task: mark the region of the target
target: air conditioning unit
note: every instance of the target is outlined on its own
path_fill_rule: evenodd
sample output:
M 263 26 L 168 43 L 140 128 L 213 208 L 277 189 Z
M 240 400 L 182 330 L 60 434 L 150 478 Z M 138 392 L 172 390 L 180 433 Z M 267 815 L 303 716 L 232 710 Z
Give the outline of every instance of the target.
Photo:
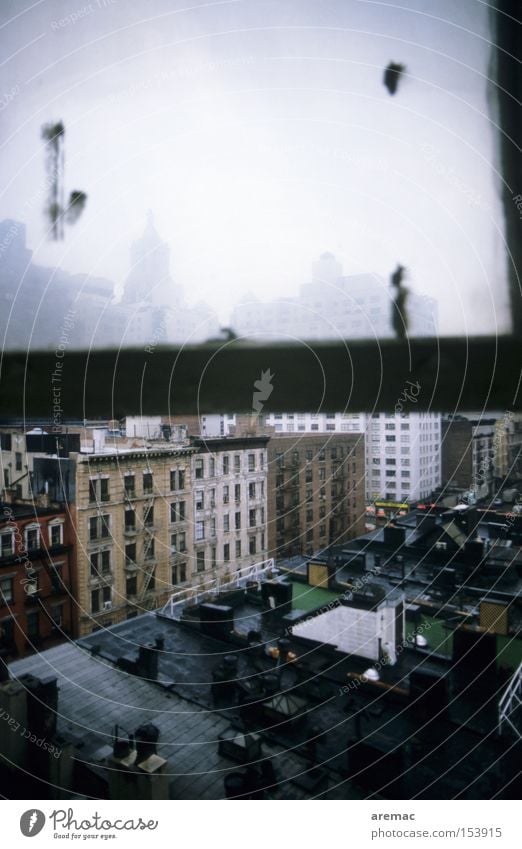
M 112 603 L 111 601 L 107 601 L 103 603 L 103 606 L 105 610 L 108 610 L 112 608 Z

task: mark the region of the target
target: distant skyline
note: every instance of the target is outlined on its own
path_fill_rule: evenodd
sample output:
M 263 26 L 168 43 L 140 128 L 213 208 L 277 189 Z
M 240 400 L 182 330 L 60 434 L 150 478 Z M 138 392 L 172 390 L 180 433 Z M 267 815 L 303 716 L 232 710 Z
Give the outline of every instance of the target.
M 376 272 L 387 279 L 398 261 L 408 267 L 411 291 L 438 298 L 441 333 L 503 332 L 508 329 L 501 211 L 494 163 L 495 137 L 488 111 L 488 9 L 477 1 L 411 0 L 400 9 L 390 2 L 290 0 L 225 0 L 213 3 L 158 0 L 146 5 L 132 0 L 100 0 L 74 8 L 64 0 L 41 0 L 31 5 L 7 0 L 0 8 L 0 38 L 3 42 L 2 151 L 3 170 L 0 217 L 25 221 L 34 262 L 112 279 L 119 292 L 129 271 L 129 245 L 142 234 L 148 209 L 153 209 L 158 234 L 170 247 L 172 277 L 191 303 L 204 299 L 226 324 L 233 305 L 249 292 L 263 300 L 295 295 L 310 278 L 310 261 L 332 250 L 348 274 Z M 46 240 L 43 213 L 45 171 L 40 126 L 56 119 L 65 122 L 65 179 L 68 190 L 84 189 L 89 197 L 83 216 L 59 244 Z M 408 66 L 396 96 L 390 97 L 382 83 L 383 69 L 392 59 Z

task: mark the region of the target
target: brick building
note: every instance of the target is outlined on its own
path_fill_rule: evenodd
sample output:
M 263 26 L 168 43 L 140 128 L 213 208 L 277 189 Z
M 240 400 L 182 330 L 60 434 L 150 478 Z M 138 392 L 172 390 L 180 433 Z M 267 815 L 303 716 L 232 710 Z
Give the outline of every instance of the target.
M 364 437 L 359 434 L 345 434 L 333 433 L 320 435 L 298 434 L 272 437 L 268 445 L 268 542 L 269 556 L 284 557 L 300 554 L 310 555 L 330 544 L 343 542 L 364 533 L 365 499 L 365 458 Z
M 63 507 L 35 507 L 31 504 L 3 502 L 0 511 L 0 653 L 7 657 L 22 656 L 75 635 L 73 610 L 75 606 L 71 593 L 71 572 L 72 532 L 69 518 Z

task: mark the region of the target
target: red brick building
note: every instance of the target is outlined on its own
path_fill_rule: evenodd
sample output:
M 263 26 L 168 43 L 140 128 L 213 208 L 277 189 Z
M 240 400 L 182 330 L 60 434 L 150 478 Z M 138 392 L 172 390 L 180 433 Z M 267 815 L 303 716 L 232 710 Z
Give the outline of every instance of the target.
M 25 655 L 60 642 L 72 636 L 73 608 L 74 602 L 71 596 L 71 557 L 73 537 L 68 517 L 63 507 L 51 508 L 34 507 L 32 503 L 0 503 L 0 655 L 6 660 Z

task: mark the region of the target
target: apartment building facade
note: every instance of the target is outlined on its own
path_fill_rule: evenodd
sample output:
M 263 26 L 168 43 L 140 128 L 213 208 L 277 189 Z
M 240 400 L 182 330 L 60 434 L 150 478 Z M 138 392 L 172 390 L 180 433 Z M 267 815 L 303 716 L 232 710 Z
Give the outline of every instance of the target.
M 445 418 L 442 423 L 442 475 L 443 483 L 469 492 L 472 498 L 479 499 L 493 494 L 495 483 L 496 424 L 497 420 L 492 418 L 484 419 L 470 419 L 460 416 Z
M 76 534 L 75 595 L 77 602 L 77 628 L 80 635 L 133 617 L 145 610 L 156 608 L 166 601 L 175 586 L 190 581 L 194 570 L 191 548 L 193 517 L 191 490 L 191 459 L 196 449 L 187 446 L 154 450 L 141 449 L 95 454 L 78 454 L 74 457 L 76 466 L 76 500 L 73 506 Z
M 266 559 L 268 541 L 266 532 L 267 516 L 267 436 L 251 437 L 197 438 L 192 441 L 199 451 L 193 457 L 193 502 L 194 524 L 193 544 L 197 575 L 208 571 L 210 565 L 211 574 L 221 576 Z
M 331 544 L 339 544 L 364 533 L 365 502 L 364 479 L 365 460 L 364 435 L 332 434 L 275 435 L 270 441 L 268 447 L 269 472 L 268 477 L 268 555 L 278 558 L 300 555 L 309 555 Z
M 74 604 L 71 591 L 73 535 L 68 515 L 62 507 L 39 507 L 29 503 L 2 503 L 0 511 L 0 655 L 6 659 L 23 656 L 74 636 Z
M 372 414 L 360 413 L 288 413 L 270 414 L 265 417 L 266 424 L 274 427 L 276 435 L 295 433 L 304 435 L 309 433 L 340 434 L 359 434 L 365 437 L 365 492 L 367 504 L 381 499 L 391 502 L 411 502 L 428 496 L 441 484 L 441 416 L 435 413 L 411 412 L 400 412 Z
M 176 591 L 189 586 L 202 587 L 210 584 L 219 577 L 266 558 L 267 470 L 266 449 L 267 437 L 242 439 L 192 440 L 191 444 L 174 447 L 148 447 L 93 454 L 70 455 L 76 464 L 74 517 L 76 532 L 75 596 L 77 600 L 77 630 L 80 635 L 131 618 L 144 610 L 159 608 Z

